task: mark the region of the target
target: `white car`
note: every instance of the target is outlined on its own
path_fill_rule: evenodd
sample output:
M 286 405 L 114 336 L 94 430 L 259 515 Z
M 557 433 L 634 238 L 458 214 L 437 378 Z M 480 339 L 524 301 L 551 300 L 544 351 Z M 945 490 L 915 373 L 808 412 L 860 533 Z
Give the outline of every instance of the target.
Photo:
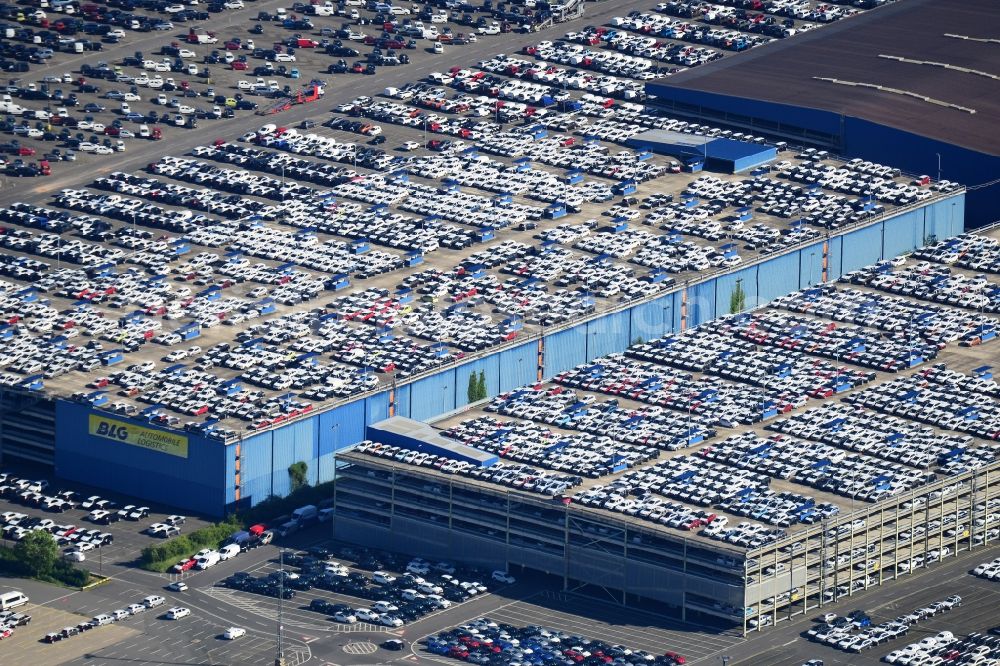
M 395 628 L 400 627 L 404 624 L 402 620 L 396 617 L 389 615 L 382 615 L 379 620 L 382 625 Z
M 342 612 L 337 612 L 333 617 L 335 621 L 348 624 L 352 624 L 357 622 L 357 617 L 353 614 Z
M 236 627 L 229 627 L 223 635 L 224 639 L 229 640 L 234 640 L 238 638 L 242 637 L 246 635 L 246 631 L 244 628 Z
M 142 601 L 146 608 L 152 608 L 161 605 L 165 603 L 164 597 L 157 595 L 152 595 L 145 597 Z
M 167 585 L 167 589 L 173 591 L 178 592 L 182 592 L 187 590 L 188 588 L 187 584 L 182 581 L 176 581 Z
M 196 57 L 196 53 L 186 48 L 183 48 L 178 51 L 178 56 L 182 58 L 192 58 Z
M 294 55 L 286 53 L 277 53 L 274 58 L 276 62 L 295 62 L 296 58 Z
M 170 5 L 166 7 L 163 11 L 167 13 L 178 13 L 184 11 L 185 7 L 180 4 L 173 4 L 175 5 Z
M 406 151 L 412 151 L 417 149 L 421 146 L 418 142 L 412 141 L 407 141 L 400 147 Z
M 147 606 L 143 604 L 130 604 L 127 609 L 131 615 L 135 615 L 139 613 L 143 612 L 147 610 Z
M 372 610 L 368 609 L 360 608 L 354 610 L 354 615 L 358 620 L 368 622 L 374 622 L 376 623 L 380 621 L 380 615 Z
M 508 573 L 504 571 L 497 570 L 497 571 L 492 572 L 492 579 L 495 581 L 506 584 L 514 584 L 516 581 L 516 579 Z
M 373 581 L 379 584 L 384 585 L 388 585 L 394 582 L 397 578 L 387 572 L 381 571 L 375 571 L 372 576 Z
M 74 549 L 64 552 L 64 558 L 72 562 L 82 562 L 86 560 L 85 554 L 79 550 Z
M 166 618 L 171 620 L 175 620 L 183 618 L 189 616 L 191 613 L 190 609 L 183 607 L 173 607 L 167 611 Z

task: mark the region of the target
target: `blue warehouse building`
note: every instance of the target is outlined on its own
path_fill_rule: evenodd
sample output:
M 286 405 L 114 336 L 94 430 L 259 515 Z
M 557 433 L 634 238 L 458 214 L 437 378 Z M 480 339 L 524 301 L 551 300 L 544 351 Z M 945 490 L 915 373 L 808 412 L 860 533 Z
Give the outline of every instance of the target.
M 861 225 L 831 233 L 826 238 L 749 261 L 735 269 L 705 274 L 649 299 L 620 304 L 582 320 L 466 357 L 451 365 L 340 402 L 315 405 L 285 422 L 260 430 L 247 430 L 232 438 L 214 434 L 210 427 L 192 430 L 163 427 L 155 418 L 126 417 L 90 404 L 55 398 L 53 411 L 36 400 L 17 407 L 33 418 L 14 432 L 8 424 L 3 434 L 31 441 L 51 437 L 55 442 L 55 470 L 58 477 L 100 486 L 201 513 L 217 516 L 290 491 L 288 467 L 297 460 L 307 462 L 310 484 L 334 479 L 337 454 L 365 439 L 419 438 L 423 442 L 434 434 L 414 427 L 411 421 L 427 421 L 466 406 L 469 375 L 484 373 L 489 397 L 552 376 L 603 355 L 624 350 L 639 337 L 645 340 L 704 323 L 727 313 L 731 296 L 740 284 L 749 308 L 923 245 L 926 237 L 946 238 L 964 232 L 965 194 L 961 192 L 872 219 Z
M 690 171 L 696 171 L 702 168 L 729 173 L 739 173 L 753 169 L 775 159 L 777 152 L 776 147 L 718 137 L 708 137 L 694 134 L 659 130 L 652 130 L 636 135 L 626 142 L 629 146 L 675 157 L 683 161 Z
M 1000 114 L 1000 96 L 996 91 L 997 49 L 986 40 L 960 38 L 980 34 L 984 25 L 996 25 L 996 3 L 992 0 L 946 0 L 939 2 L 917 0 L 894 3 L 825 29 L 767 45 L 746 53 L 650 82 L 646 87 L 650 101 L 668 114 L 736 128 L 795 144 L 821 147 L 839 156 L 890 164 L 912 174 L 958 182 L 969 187 L 967 225 L 972 228 L 996 221 L 1000 190 L 1000 133 L 995 125 Z

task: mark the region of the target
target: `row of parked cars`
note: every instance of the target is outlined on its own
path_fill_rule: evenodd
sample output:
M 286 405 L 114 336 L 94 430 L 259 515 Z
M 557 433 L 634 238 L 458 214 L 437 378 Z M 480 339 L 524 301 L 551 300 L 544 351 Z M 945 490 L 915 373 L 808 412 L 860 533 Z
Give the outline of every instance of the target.
M 984 578 L 988 580 L 1000 580 L 1000 556 L 990 561 L 981 564 L 975 567 L 972 571 L 973 575 Z
M 131 604 L 124 608 L 96 615 L 91 620 L 82 622 L 75 626 L 67 627 L 57 632 L 51 632 L 45 635 L 42 640 L 46 643 L 54 643 L 80 634 L 97 627 L 108 625 L 123 621 L 160 606 L 164 605 L 166 600 L 160 595 L 151 595 L 144 598 L 138 603 Z M 171 608 L 164 617 L 168 619 L 178 619 L 190 614 L 190 609 Z
M 883 657 L 885 663 L 912 666 L 946 663 L 977 664 L 995 664 L 1000 657 L 1000 636 L 982 634 L 978 632 L 973 632 L 964 637 L 958 637 L 948 631 L 943 631 L 910 644 Z
M 819 623 L 807 631 L 807 636 L 811 639 L 848 652 L 861 652 L 906 635 L 914 627 L 920 622 L 949 611 L 961 605 L 963 599 L 958 595 L 952 595 L 947 598 L 898 617 L 893 620 L 875 624 L 869 614 L 859 610 L 853 611 L 842 617 L 832 613 L 826 614 Z M 930 647 L 946 645 L 954 641 L 954 636 L 947 631 L 921 639 L 921 647 Z
M 673 651 L 656 654 L 620 645 L 613 645 L 604 641 L 538 625 L 517 626 L 481 617 L 449 630 L 442 631 L 421 641 L 429 653 L 476 664 L 520 664 L 533 663 L 641 665 L 660 666 L 678 666 L 688 663 L 685 657 Z

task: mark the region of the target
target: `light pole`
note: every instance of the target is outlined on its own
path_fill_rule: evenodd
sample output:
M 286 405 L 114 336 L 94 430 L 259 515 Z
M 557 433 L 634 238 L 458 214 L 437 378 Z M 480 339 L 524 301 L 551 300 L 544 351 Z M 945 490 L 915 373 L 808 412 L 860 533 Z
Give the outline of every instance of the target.
M 279 596 L 277 626 L 277 649 L 275 661 L 275 666 L 285 666 L 285 659 L 283 651 L 283 612 L 284 590 L 284 581 L 285 573 L 283 567 L 283 549 L 279 551 Z
M 331 427 L 333 434 L 333 446 L 332 451 L 334 471 L 332 479 L 336 474 L 336 457 L 338 437 L 340 423 L 334 423 Z M 321 468 L 321 455 L 319 450 L 317 447 L 317 484 L 322 483 Z

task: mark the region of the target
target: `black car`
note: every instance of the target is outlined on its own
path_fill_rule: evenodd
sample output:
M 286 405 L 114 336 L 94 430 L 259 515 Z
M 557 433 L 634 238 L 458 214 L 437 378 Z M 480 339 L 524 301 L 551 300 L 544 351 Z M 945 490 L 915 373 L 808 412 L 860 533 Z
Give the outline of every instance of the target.
M 330 615 L 337 611 L 332 611 L 333 604 L 325 599 L 318 598 L 312 600 L 309 605 L 309 610 Z
M 384 641 L 381 645 L 381 647 L 387 650 L 396 651 L 402 651 L 405 647 L 405 642 L 401 640 L 397 639 L 391 639 Z

